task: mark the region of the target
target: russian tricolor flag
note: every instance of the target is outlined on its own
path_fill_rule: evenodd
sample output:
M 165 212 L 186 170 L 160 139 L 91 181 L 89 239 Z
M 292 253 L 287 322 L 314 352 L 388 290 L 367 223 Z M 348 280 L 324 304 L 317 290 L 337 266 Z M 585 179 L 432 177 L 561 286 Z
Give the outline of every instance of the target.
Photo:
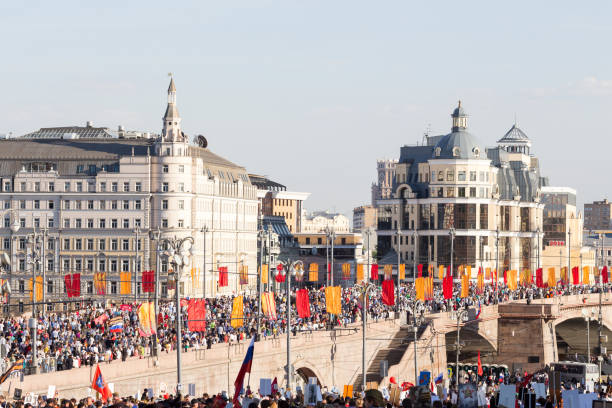
M 242 391 L 245 374 L 251 372 L 251 368 L 253 357 L 255 336 L 253 336 L 247 351 L 246 355 L 236 379 L 234 384 L 235 386 L 235 391 L 234 395 L 233 400 L 234 407 L 242 407 L 238 399 Z

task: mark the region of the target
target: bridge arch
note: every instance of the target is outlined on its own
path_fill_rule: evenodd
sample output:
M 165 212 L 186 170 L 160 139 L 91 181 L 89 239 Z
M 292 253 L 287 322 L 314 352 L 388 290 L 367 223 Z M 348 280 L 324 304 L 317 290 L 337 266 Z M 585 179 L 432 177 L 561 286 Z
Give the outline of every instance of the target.
M 587 322 L 583 316 L 577 317 L 572 314 L 556 320 L 554 324 L 557 347 L 558 360 L 575 360 L 578 355 L 578 359 L 584 359 L 587 354 L 587 350 L 590 349 L 591 356 L 595 356 L 598 343 L 598 334 L 599 328 L 597 320 L 591 320 L 587 328 Z M 602 345 L 609 349 L 612 344 L 612 334 L 611 325 L 604 320 L 602 323 L 602 335 L 607 335 L 608 341 Z
M 308 384 L 309 378 L 313 377 L 317 379 L 317 383 L 320 385 L 324 384 L 328 384 L 329 379 L 324 376 L 314 365 L 307 361 L 303 360 L 294 363 L 294 367 L 296 380 L 301 381 L 303 385 Z
M 466 327 L 461 328 L 459 337 L 461 348 L 459 358 L 459 362 L 476 362 L 479 351 L 481 355 L 481 359 L 483 363 L 493 363 L 497 352 L 496 341 L 488 338 L 485 334 L 474 328 Z M 453 330 L 445 334 L 446 349 L 447 363 L 453 363 L 456 361 L 456 349 L 457 331 Z

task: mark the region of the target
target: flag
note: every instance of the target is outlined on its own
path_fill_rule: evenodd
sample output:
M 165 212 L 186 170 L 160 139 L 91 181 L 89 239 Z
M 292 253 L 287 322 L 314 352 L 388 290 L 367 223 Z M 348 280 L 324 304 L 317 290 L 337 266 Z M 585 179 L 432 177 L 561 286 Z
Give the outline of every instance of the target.
M 191 279 L 193 288 L 197 288 L 199 287 L 199 283 L 198 274 L 197 268 L 191 268 L 190 271 Z M 142 275 L 143 285 L 143 291 L 144 293 L 145 275 L 148 271 L 143 271 Z
M 81 286 L 80 273 L 76 273 L 72 274 L 72 287 L 73 297 L 77 297 L 81 296 Z M 42 277 L 40 277 L 41 281 L 41 292 L 42 290 Z
M 335 286 L 333 287 L 326 287 L 325 290 L 326 310 L 328 313 L 337 315 L 341 314 L 341 286 Z
M 69 298 L 73 297 L 72 284 L 72 279 L 71 274 L 66 274 L 64 277 L 65 288 L 66 290 L 67 295 Z M 30 285 L 31 283 L 31 278 L 30 280 Z
M 153 302 L 145 302 L 139 306 L 138 310 L 139 324 L 139 331 L 140 335 L 144 337 L 148 337 L 156 332 L 155 310 Z
M 274 378 L 271 384 L 271 389 L 273 393 L 275 393 L 279 391 L 278 386 L 277 377 L 274 377 Z
M 568 284 L 569 280 L 568 274 L 567 267 L 561 267 L 560 275 L 560 279 L 562 284 Z
M 384 279 L 391 279 L 393 267 L 393 265 L 389 264 L 385 264 L 383 269 L 384 275 Z
M 350 279 L 351 266 L 350 263 L 343 263 L 342 266 L 342 276 L 343 280 L 347 280 Z
M 428 264 L 428 267 L 427 276 L 433 279 L 434 275 L 434 266 L 432 264 Z
M 443 265 L 440 265 L 438 268 L 438 279 L 441 281 L 443 281 L 444 277 L 444 269 L 445 269 Z
M 23 370 L 24 366 L 24 358 L 16 360 L 7 371 L 3 373 L 0 377 L 0 384 L 4 383 L 13 372 Z
M 555 269 L 554 267 L 550 267 L 549 269 L 548 267 L 548 284 L 547 282 L 548 287 L 553 288 L 556 286 L 556 282 Z
M 379 276 L 378 269 L 378 264 L 372 264 L 371 267 L 371 280 L 378 280 L 378 274 Z
M 241 405 L 239 401 L 239 397 L 243 389 L 243 385 L 245 374 L 251 372 L 251 368 L 253 357 L 255 336 L 253 336 L 244 359 L 241 367 L 234 383 L 235 391 L 233 399 L 233 403 L 235 408 L 241 408 Z
M 469 277 L 467 274 L 463 274 L 461 278 L 461 282 L 462 282 L 461 286 L 461 290 L 460 297 L 463 298 L 467 298 L 469 295 Z
M 391 306 L 395 304 L 394 295 L 394 284 L 393 280 L 389 279 L 385 279 L 382 284 L 382 302 L 387 305 Z
M 91 388 L 97 392 L 101 394 L 103 403 L 107 401 L 111 398 L 112 394 L 108 385 L 104 380 L 100 368 L 98 364 L 97 366 Z
M 423 266 L 422 264 L 418 264 L 417 267 L 417 272 L 418 270 L 417 277 L 422 277 L 423 275 Z
M 226 266 L 222 266 L 218 268 L 219 275 L 219 279 L 218 281 L 219 287 L 227 287 L 228 285 L 228 269 Z
M 187 316 L 188 320 L 187 325 L 189 332 L 199 332 L 206 331 L 206 304 L 204 299 L 189 299 L 187 306 Z
M 399 267 L 399 279 L 401 280 L 405 280 L 405 264 L 400 264 Z
M 425 281 L 424 283 L 425 278 L 421 277 L 417 277 L 415 284 L 415 291 L 416 299 L 419 300 L 424 301 L 425 299 Z
M 94 274 L 94 285 L 95 291 L 97 295 L 105 295 L 106 289 L 106 281 L 105 272 L 98 272 Z
M 425 279 L 425 296 L 426 300 L 433 300 L 434 294 L 434 279 L 431 275 L 430 277 L 426 278 Z
M 582 284 L 584 284 L 588 285 L 590 282 L 589 269 L 591 269 L 587 266 L 584 266 L 583 269 L 583 275 Z
M 231 327 L 236 328 L 243 326 L 243 296 L 236 296 L 233 300 L 231 315 Z
M 537 268 L 536 271 L 536 285 L 538 288 L 542 288 L 544 287 L 543 278 L 543 272 L 542 268 Z
M 268 281 L 269 269 L 268 264 L 264 264 L 261 266 L 260 273 L 261 273 L 260 280 L 261 284 L 268 284 L 269 279 Z
M 283 264 L 278 264 L 276 268 L 277 274 L 276 272 L 275 279 L 277 283 L 281 283 L 285 282 L 285 273 L 283 273 Z
M 490 280 L 492 280 L 491 269 L 492 268 L 488 267 L 486 268 L 485 269 L 485 279 Z
M 478 358 L 477 362 L 478 366 L 477 373 L 480 377 L 481 376 L 483 375 L 483 369 L 481 361 L 480 351 L 478 351 Z
M 357 282 L 361 282 L 364 281 L 364 265 L 362 264 L 357 264 L 356 269 L 356 280 Z
M 109 321 L 109 330 L 111 333 L 118 332 L 122 332 L 123 330 L 123 324 L 124 326 L 123 318 L 122 316 L 118 316 L 113 318 Z
M 573 285 L 578 285 L 580 284 L 579 269 L 577 266 L 571 269 L 572 275 L 572 281 Z
M 239 276 L 240 282 L 239 280 L 240 285 L 244 285 L 248 284 L 248 265 L 240 265 L 239 268 Z
M 479 268 L 478 274 L 477 277 L 477 286 L 478 292 L 479 294 L 483 293 L 484 289 L 484 276 L 482 272 L 482 268 Z
M 262 306 L 262 311 L 265 316 L 270 320 L 276 320 L 277 318 L 276 307 L 275 302 L 274 293 L 270 292 L 263 292 L 261 296 Z
M 147 270 L 149 271 L 143 271 L 142 274 L 142 289 L 143 293 L 150 293 L 154 292 L 155 278 L 155 271 L 151 270 Z M 199 281 L 194 280 L 194 287 L 199 287 L 196 283 Z M 193 277 L 193 272 L 192 274 L 192 279 L 194 279 Z M 192 273 L 194 270 L 192 267 Z
M 129 272 L 121 272 L 120 275 L 120 295 L 127 295 L 131 293 L 131 273 Z
M 311 316 L 309 302 L 309 297 L 307 289 L 301 289 L 296 291 L 296 306 L 299 318 L 304 318 Z
M 42 295 L 43 283 L 42 276 L 37 276 L 34 280 L 34 282 L 32 278 L 29 279 L 30 299 L 31 300 L 37 302 L 43 301 L 42 300 Z
M 318 275 L 319 265 L 315 263 L 311 263 L 309 266 L 309 281 L 312 282 L 318 282 Z
M 475 316 L 475 320 L 479 319 L 481 314 L 481 304 L 479 299 L 478 302 L 478 307 L 477 312 Z
M 444 299 L 451 299 L 453 295 L 453 280 L 452 276 L 449 275 L 445 277 L 444 276 L 442 284 L 443 288 L 443 295 Z
M 443 381 L 443 375 L 441 372 L 436 378 L 435 376 L 433 383 L 437 385 L 442 383 Z
M 603 266 L 601 273 L 601 281 L 603 284 L 607 284 L 608 282 L 608 273 L 607 266 Z

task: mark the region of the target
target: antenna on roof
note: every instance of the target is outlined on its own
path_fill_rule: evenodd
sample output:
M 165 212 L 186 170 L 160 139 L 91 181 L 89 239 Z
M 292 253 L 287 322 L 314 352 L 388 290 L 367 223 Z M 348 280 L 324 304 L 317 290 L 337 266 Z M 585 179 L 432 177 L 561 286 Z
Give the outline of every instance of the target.
M 171 71 L 170 73 L 169 71 L 168 76 L 172 78 L 173 77 L 173 73 Z
M 517 125 L 517 115 L 515 111 L 514 116 L 514 124 L 516 128 Z
M 422 143 L 424 146 L 428 144 L 428 139 L 430 135 L 431 131 L 431 123 L 428 123 L 425 131 L 423 135 Z M 418 146 L 418 143 L 417 144 Z

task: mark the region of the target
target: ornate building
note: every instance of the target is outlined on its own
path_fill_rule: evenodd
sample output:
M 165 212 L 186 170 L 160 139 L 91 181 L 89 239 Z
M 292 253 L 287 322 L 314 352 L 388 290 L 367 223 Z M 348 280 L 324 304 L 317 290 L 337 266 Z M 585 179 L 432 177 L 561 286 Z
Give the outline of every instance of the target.
M 540 262 L 540 256 L 543 206 L 540 202 L 540 186 L 546 181 L 540 177 L 537 159 L 530 155 L 530 141 L 516 125 L 499 140 L 497 147 L 486 150 L 484 145 L 468 131 L 466 114 L 460 102 L 452 114 L 452 130 L 448 135 L 428 137 L 426 145 L 401 147 L 399 160 L 396 166 L 392 197 L 377 199 L 378 215 L 378 256 L 393 259 L 390 254 L 400 252 L 402 260 L 410 266 L 415 264 L 450 265 L 451 259 L 455 268 L 459 265 L 479 266 L 503 269 L 535 268 Z
M 29 134 L 27 138 L 0 140 L 0 203 L 4 209 L 13 209 L 22 226 L 16 234 L 10 230 L 8 214 L 0 231 L 3 248 L 11 257 L 11 267 L 7 274 L 11 282 L 14 299 L 29 297 L 27 281 L 32 276 L 31 249 L 26 237 L 34 232 L 44 233 L 46 251 L 36 274 L 45 276 L 45 292 L 47 299 L 65 299 L 64 274 L 80 273 L 83 296 L 95 297 L 93 279 L 95 272 L 106 272 L 106 297 L 119 297 L 119 272 L 130 272 L 133 278 L 127 298 L 141 296 L 141 271 L 160 267 L 161 294 L 165 294 L 168 268 L 165 258 L 157 256 L 154 232 L 160 231 L 161 238 L 192 236 L 195 240 L 190 264 L 179 285 L 186 296 L 202 296 L 205 281 L 207 295 L 244 290 L 255 285 L 257 248 L 257 189 L 251 183 L 245 169 L 213 153 L 203 136 L 197 136 L 195 146 L 183 132 L 176 102 L 176 87 L 171 79 L 161 136 L 142 133 L 143 137 L 124 138 L 103 128 L 84 127 L 46 128 Z M 229 283 L 227 287 L 218 288 L 218 271 L 221 266 L 228 267 Z M 247 266 L 250 272 L 248 285 L 240 284 L 237 273 L 241 266 Z

